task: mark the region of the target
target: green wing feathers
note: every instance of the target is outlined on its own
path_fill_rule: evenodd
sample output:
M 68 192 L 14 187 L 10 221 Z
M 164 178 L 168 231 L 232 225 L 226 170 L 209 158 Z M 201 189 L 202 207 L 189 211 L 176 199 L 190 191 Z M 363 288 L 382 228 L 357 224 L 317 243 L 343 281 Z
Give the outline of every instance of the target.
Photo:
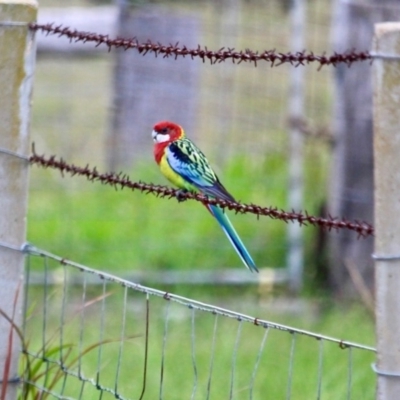
M 206 157 L 197 146 L 187 138 L 183 138 L 172 143 L 168 146 L 167 153 L 167 160 L 171 168 L 178 174 L 196 187 L 197 187 L 200 192 L 212 197 L 218 197 L 230 201 L 234 201 L 234 199 L 224 187 L 211 167 Z

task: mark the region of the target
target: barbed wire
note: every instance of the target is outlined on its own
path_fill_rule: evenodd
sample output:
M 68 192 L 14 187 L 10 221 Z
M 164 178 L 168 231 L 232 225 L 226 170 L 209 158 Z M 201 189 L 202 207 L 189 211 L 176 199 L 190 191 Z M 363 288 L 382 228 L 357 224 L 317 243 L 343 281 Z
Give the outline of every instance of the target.
M 354 49 L 341 53 L 335 52 L 331 55 L 322 54 L 318 56 L 311 51 L 302 50 L 294 53 L 290 52 L 283 53 L 279 52 L 275 49 L 259 52 L 248 49 L 237 51 L 233 48 L 227 48 L 223 47 L 216 51 L 210 50 L 206 46 L 202 47 L 199 44 L 197 48 L 191 49 L 184 46 L 179 46 L 180 43 L 165 45 L 147 40 L 147 42 L 140 43 L 136 37 L 130 38 L 111 38 L 107 35 L 90 32 L 81 31 L 53 23 L 41 24 L 33 23 L 29 25 L 31 30 L 36 31 L 41 31 L 47 34 L 59 35 L 59 37 L 66 36 L 72 42 L 95 43 L 96 47 L 105 44 L 109 51 L 113 48 L 121 48 L 125 50 L 132 49 L 136 49 L 140 54 L 145 55 L 152 52 L 155 56 L 161 55 L 165 58 L 174 57 L 174 58 L 190 56 L 193 59 L 197 57 L 204 61 L 209 60 L 211 64 L 214 64 L 230 60 L 234 63 L 250 62 L 257 66 L 257 62 L 264 61 L 270 63 L 271 67 L 277 66 L 288 63 L 296 67 L 314 62 L 319 64 L 319 70 L 325 65 L 335 66 L 338 64 L 345 64 L 349 66 L 355 62 L 364 61 L 372 61 L 373 57 L 368 51 L 357 51 Z
M 238 202 L 229 201 L 219 198 L 211 198 L 199 193 L 183 192 L 180 190 L 157 184 L 141 182 L 133 182 L 128 175 L 122 172 L 116 173 L 111 172 L 99 173 L 96 167 L 91 168 L 87 165 L 83 167 L 68 163 L 61 158 L 57 159 L 55 155 L 48 157 L 36 154 L 34 144 L 32 147 L 32 155 L 29 159 L 30 163 L 45 168 L 52 168 L 60 171 L 63 177 L 65 172 L 73 176 L 84 176 L 90 181 L 95 181 L 112 186 L 117 189 L 128 188 L 132 190 L 138 190 L 147 194 L 152 194 L 158 197 L 167 198 L 176 198 L 180 201 L 185 200 L 195 200 L 204 204 L 217 205 L 224 209 L 228 209 L 237 213 L 244 214 L 250 213 L 258 216 L 265 216 L 287 222 L 297 222 L 301 225 L 305 226 L 310 225 L 331 230 L 347 229 L 356 232 L 359 237 L 366 237 L 374 234 L 374 227 L 370 224 L 366 222 L 354 221 L 350 221 L 344 218 L 339 219 L 331 216 L 323 217 L 318 217 L 310 215 L 306 212 L 284 211 L 274 207 L 264 207 L 254 204 L 245 204 Z

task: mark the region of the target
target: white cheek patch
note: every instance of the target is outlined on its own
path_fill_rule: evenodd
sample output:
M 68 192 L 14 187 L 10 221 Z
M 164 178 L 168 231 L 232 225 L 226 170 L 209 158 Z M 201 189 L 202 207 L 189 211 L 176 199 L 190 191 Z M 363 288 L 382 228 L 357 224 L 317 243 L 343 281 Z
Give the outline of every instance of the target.
M 154 142 L 157 143 L 161 143 L 165 142 L 170 141 L 170 135 L 166 134 L 161 134 L 153 130 L 152 133 L 152 137 Z
M 160 143 L 166 142 L 170 141 L 170 135 L 166 134 L 162 135 L 163 134 L 157 134 L 154 140 L 155 142 Z

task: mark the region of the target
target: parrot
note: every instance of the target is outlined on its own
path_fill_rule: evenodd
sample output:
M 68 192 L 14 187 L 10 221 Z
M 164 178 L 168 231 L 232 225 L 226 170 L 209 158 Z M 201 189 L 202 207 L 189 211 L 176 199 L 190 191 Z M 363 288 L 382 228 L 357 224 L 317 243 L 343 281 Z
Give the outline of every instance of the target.
M 177 124 L 167 121 L 162 121 L 155 124 L 152 131 L 152 136 L 154 143 L 153 151 L 155 160 L 164 176 L 174 185 L 184 192 L 200 193 L 211 198 L 219 198 L 228 201 L 235 201 L 233 197 L 224 187 L 210 165 L 208 160 L 199 148 L 186 136 L 183 128 Z M 256 265 L 234 228 L 224 210 L 220 207 L 216 205 L 204 204 L 207 209 L 219 224 L 246 267 L 252 272 L 258 272 Z

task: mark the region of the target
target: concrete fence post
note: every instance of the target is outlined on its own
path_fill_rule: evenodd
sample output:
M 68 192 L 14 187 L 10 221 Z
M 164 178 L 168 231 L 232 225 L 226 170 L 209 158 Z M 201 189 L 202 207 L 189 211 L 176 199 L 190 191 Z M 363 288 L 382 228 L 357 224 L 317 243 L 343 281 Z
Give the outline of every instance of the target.
M 29 134 L 30 104 L 35 56 L 33 34 L 29 29 L 28 24 L 36 20 L 37 2 L 33 0 L 0 0 L 0 241 L 2 245 L 0 249 L 0 309 L 9 317 L 14 316 L 14 323 L 20 325 L 22 314 L 23 279 L 24 257 L 22 253 L 3 246 L 21 248 L 26 239 L 26 223 L 28 180 L 28 162 L 11 154 L 16 153 L 27 156 L 29 152 Z M 21 347 L 17 335 L 10 336 L 12 331 L 9 322 L 0 315 L 0 397 L 8 400 L 16 399 L 17 391 L 18 361 Z
M 375 25 L 374 50 L 378 58 L 373 63 L 374 105 L 374 152 L 375 206 L 375 267 L 377 342 L 377 361 L 375 367 L 378 381 L 377 392 L 377 399 L 382 400 L 398 399 L 400 395 L 400 59 L 400 23 L 381 23 Z

